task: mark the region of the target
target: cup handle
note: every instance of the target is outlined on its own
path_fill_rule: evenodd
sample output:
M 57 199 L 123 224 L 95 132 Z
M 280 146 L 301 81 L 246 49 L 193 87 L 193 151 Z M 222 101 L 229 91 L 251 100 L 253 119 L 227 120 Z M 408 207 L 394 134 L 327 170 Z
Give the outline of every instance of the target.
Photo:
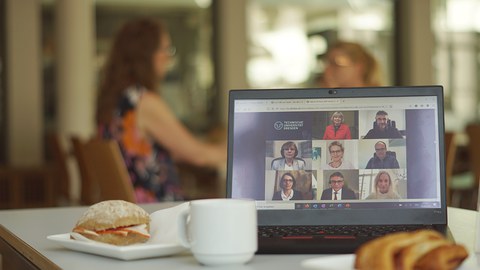
M 178 223 L 178 228 L 177 232 L 181 245 L 187 248 L 190 248 L 191 246 L 188 239 L 187 234 L 187 221 L 189 214 L 189 208 L 187 209 L 182 210 L 178 216 L 177 225 Z

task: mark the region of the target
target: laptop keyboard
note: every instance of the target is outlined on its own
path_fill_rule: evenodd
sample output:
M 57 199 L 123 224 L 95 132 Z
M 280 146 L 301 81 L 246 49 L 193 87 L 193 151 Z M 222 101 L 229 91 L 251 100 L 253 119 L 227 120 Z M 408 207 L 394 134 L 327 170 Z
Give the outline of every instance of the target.
M 309 239 L 319 237 L 327 239 L 354 239 L 358 237 L 378 237 L 389 233 L 407 231 L 412 231 L 420 229 L 433 229 L 433 226 L 425 225 L 355 225 L 341 226 L 337 225 L 333 226 L 323 226 L 325 225 L 317 226 L 300 226 L 297 225 L 293 226 L 259 226 L 258 233 L 259 238 L 267 238 L 278 237 L 286 239 Z

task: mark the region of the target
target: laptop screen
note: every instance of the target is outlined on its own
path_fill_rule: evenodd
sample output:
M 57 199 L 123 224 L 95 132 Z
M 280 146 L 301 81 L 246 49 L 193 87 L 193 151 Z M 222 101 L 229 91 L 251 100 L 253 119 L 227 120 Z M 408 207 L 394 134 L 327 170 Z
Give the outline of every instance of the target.
M 227 196 L 234 198 L 252 198 L 256 200 L 258 210 L 268 212 L 274 216 L 281 212 L 315 213 L 322 211 L 341 219 L 344 214 L 362 213 L 361 217 L 399 210 L 417 216 L 421 213 L 434 216 L 433 220 L 442 220 L 444 204 L 443 139 L 443 96 L 441 86 L 425 87 L 403 87 L 332 89 L 234 90 L 230 92 L 228 184 Z

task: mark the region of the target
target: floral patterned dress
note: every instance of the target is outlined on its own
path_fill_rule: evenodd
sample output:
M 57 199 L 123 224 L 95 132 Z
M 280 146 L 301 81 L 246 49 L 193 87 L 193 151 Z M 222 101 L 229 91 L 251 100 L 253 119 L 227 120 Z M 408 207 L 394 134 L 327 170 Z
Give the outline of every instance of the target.
M 164 201 L 183 200 L 183 198 L 178 181 L 178 176 L 175 165 L 168 151 L 164 148 L 150 139 L 141 136 L 136 123 L 136 107 L 142 95 L 146 90 L 145 88 L 133 86 L 126 89 L 120 99 L 117 106 L 113 119 L 109 125 L 100 125 L 98 130 L 100 137 L 108 139 L 113 139 L 118 142 L 133 185 L 134 186 L 137 203 L 143 203 L 159 201 Z

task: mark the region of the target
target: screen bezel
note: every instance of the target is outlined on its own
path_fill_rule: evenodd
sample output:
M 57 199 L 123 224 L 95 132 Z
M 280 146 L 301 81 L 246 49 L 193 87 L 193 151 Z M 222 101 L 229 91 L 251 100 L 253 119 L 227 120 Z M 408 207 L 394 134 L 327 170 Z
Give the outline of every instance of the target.
M 231 90 L 229 94 L 229 107 L 228 132 L 229 136 L 228 147 L 227 174 L 227 197 L 232 198 L 232 173 L 233 157 L 232 153 L 233 145 L 232 137 L 233 137 L 235 101 L 245 99 L 286 99 L 293 98 L 297 99 L 308 98 L 344 98 L 367 97 L 412 97 L 433 96 L 437 97 L 438 141 L 440 189 L 440 208 L 397 209 L 393 211 L 389 209 L 356 209 L 352 211 L 344 209 L 314 210 L 258 210 L 258 224 L 263 225 L 320 225 L 345 224 L 447 224 L 446 188 L 445 167 L 443 90 L 441 85 L 428 86 L 390 87 L 344 88 L 329 89 L 323 88 L 281 89 L 239 89 Z

